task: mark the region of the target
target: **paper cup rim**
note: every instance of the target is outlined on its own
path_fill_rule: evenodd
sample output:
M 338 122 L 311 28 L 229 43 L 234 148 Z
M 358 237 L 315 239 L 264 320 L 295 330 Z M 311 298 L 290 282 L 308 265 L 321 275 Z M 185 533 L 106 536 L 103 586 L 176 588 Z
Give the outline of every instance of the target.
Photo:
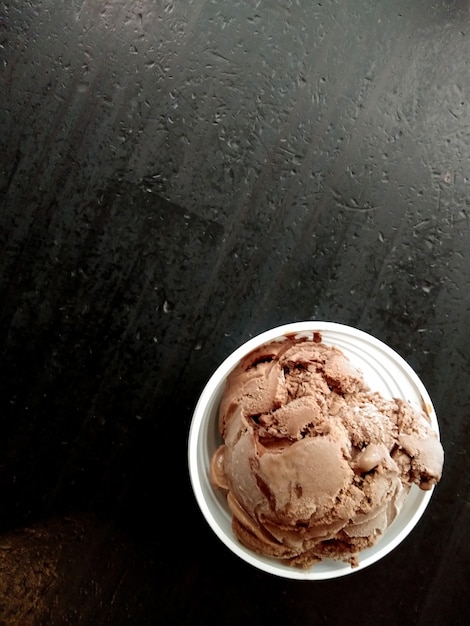
M 204 387 L 194 410 L 188 436 L 188 460 L 190 480 L 197 503 L 206 521 L 221 541 L 235 554 L 249 564 L 267 573 L 280 577 L 301 580 L 323 580 L 336 578 L 358 572 L 378 561 L 388 554 L 406 538 L 419 521 L 429 503 L 434 489 L 423 491 L 413 485 L 402 509 L 396 519 L 375 545 L 358 553 L 359 565 L 353 568 L 347 563 L 327 559 L 306 569 L 289 566 L 276 559 L 260 556 L 240 543 L 231 531 L 231 518 L 223 495 L 217 493 L 210 484 L 209 467 L 211 453 L 208 449 L 207 438 L 210 425 L 214 428 L 213 420 L 217 418 L 217 409 L 226 378 L 242 358 L 258 347 L 271 341 L 288 336 L 310 336 L 315 332 L 320 332 L 324 343 L 337 346 L 351 359 L 351 355 L 341 344 L 350 344 L 349 348 L 362 344 L 375 351 L 390 364 L 394 364 L 402 379 L 397 384 L 401 395 L 412 395 L 411 401 L 415 405 L 419 402 L 430 418 L 433 429 L 439 434 L 438 422 L 431 399 L 422 381 L 405 359 L 384 342 L 362 330 L 341 323 L 325 321 L 305 321 L 284 324 L 262 332 L 243 343 L 224 359 L 211 376 Z M 407 393 L 401 391 L 404 380 L 407 380 Z M 388 396 L 394 397 L 393 391 L 389 391 Z M 380 364 L 374 362 L 372 369 Z

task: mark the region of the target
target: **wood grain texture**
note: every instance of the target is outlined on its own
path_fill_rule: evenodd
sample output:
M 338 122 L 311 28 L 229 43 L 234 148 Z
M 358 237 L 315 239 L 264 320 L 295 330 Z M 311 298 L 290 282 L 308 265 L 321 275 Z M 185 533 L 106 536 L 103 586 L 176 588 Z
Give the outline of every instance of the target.
M 0 146 L 0 555 L 0 624 L 200 624 L 216 619 L 220 623 L 344 623 L 354 613 L 357 623 L 468 624 L 469 545 L 470 267 L 469 2 L 446 1 L 284 2 L 173 2 L 12 0 L 1 7 Z M 275 579 L 248 568 L 228 553 L 205 525 L 193 499 L 187 474 L 186 447 L 190 419 L 199 394 L 215 367 L 239 344 L 270 326 L 301 319 L 321 319 L 351 324 L 379 337 L 400 353 L 418 371 L 436 406 L 446 458 L 443 478 L 419 527 L 384 561 L 343 580 L 306 585 Z M 84 546 L 75 540 L 81 527 L 93 554 L 88 567 L 80 566 Z M 58 562 L 78 565 L 58 575 Z M 36 572 L 23 587 L 20 583 L 25 570 Z M 101 566 L 114 553 L 109 570 Z

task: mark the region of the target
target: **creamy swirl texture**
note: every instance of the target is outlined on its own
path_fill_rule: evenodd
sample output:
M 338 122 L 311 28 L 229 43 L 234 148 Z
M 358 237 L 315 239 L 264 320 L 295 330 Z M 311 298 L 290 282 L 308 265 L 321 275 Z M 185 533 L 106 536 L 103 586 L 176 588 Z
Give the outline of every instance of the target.
M 260 554 L 281 559 L 294 566 L 307 567 L 327 557 L 338 559 L 357 565 L 357 553 L 374 544 L 398 514 L 412 483 L 428 490 L 440 480 L 443 463 L 443 449 L 426 413 L 399 399 L 387 399 L 367 387 L 361 374 L 338 348 L 325 345 L 319 332 L 312 339 L 287 338 L 261 346 L 244 358 L 228 377 L 219 412 L 219 429 L 223 442 L 213 455 L 211 463 L 211 481 L 214 487 L 226 491 L 228 504 L 233 516 L 233 532 L 245 546 Z

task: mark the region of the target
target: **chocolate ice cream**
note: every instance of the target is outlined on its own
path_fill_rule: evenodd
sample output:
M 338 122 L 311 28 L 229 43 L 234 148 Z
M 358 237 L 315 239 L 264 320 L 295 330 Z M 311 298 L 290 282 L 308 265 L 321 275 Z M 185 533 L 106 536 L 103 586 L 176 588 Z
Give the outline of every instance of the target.
M 440 480 L 443 462 L 443 449 L 424 409 L 419 409 L 400 399 L 388 399 L 367 387 L 362 375 L 338 348 L 325 345 L 319 332 L 312 339 L 289 337 L 262 346 L 245 357 L 229 375 L 219 411 L 219 429 L 224 443 L 214 453 L 211 463 L 211 481 L 214 487 L 224 490 L 233 516 L 233 531 L 242 544 L 262 555 L 278 558 L 294 566 L 307 567 L 327 557 L 357 565 L 359 552 L 375 543 L 398 514 L 412 483 L 416 483 L 421 489 L 429 489 Z

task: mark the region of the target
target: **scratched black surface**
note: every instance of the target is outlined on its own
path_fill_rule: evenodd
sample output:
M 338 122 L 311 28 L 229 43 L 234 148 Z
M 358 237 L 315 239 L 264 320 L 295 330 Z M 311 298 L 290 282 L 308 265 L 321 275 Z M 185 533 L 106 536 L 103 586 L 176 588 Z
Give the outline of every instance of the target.
M 468 2 L 264 2 L 170 2 L 15 1 L 2 4 L 0 22 L 2 72 L 0 96 L 1 197 L 0 220 L 0 528 L 4 535 L 84 514 L 94 516 L 122 541 L 113 577 L 104 568 L 110 546 L 90 539 L 94 566 L 83 568 L 80 553 L 70 556 L 62 584 L 54 582 L 50 608 L 34 605 L 23 624 L 199 624 L 213 619 L 222 624 L 280 622 L 303 623 L 468 624 L 469 547 L 470 275 L 470 10 Z M 187 433 L 198 394 L 216 366 L 240 343 L 275 324 L 304 319 L 332 320 L 356 326 L 386 341 L 413 366 L 426 385 L 436 407 L 446 456 L 445 472 L 425 516 L 409 538 L 382 562 L 344 579 L 322 583 L 286 581 L 258 572 L 228 553 L 201 518 L 190 489 L 186 463 Z M 9 598 L 0 601 L 0 623 L 21 623 L 7 620 Z

